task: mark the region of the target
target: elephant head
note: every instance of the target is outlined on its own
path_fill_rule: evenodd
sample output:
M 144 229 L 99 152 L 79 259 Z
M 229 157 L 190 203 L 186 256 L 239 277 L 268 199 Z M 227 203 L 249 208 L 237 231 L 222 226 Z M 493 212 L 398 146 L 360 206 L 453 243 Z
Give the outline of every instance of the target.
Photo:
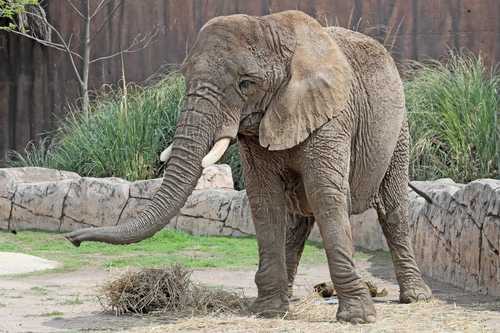
M 117 244 L 125 244 L 141 241 L 162 229 L 167 222 L 177 214 L 193 190 L 205 166 L 215 162 L 222 156 L 230 141 L 240 135 L 258 136 L 260 144 L 270 150 L 288 149 L 304 141 L 310 134 L 345 108 L 350 94 L 351 69 L 343 52 L 316 20 L 299 11 L 289 11 L 261 17 L 237 15 L 214 18 L 203 26 L 191 51 L 182 67 L 187 87 L 184 109 L 179 120 L 172 145 L 162 153 L 161 159 L 167 161 L 162 184 L 149 205 L 134 221 L 112 227 L 81 229 L 65 236 L 77 246 L 83 241 L 99 241 Z

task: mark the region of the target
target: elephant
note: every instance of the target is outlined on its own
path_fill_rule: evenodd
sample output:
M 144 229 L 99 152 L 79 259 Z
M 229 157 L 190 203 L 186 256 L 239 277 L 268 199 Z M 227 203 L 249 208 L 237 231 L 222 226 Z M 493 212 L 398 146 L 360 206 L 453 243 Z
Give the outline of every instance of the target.
M 213 18 L 203 26 L 181 69 L 186 81 L 186 96 L 172 144 L 160 156 L 166 163 L 162 184 L 149 205 L 133 221 L 117 226 L 81 229 L 65 236 L 77 247 L 84 241 L 97 241 L 115 244 L 128 244 L 148 238 L 163 228 L 178 212 L 193 190 L 204 168 L 220 159 L 231 142 L 238 142 L 244 173 L 244 177 L 258 244 L 259 265 L 255 277 L 258 294 L 251 308 L 254 312 L 264 316 L 283 315 L 289 308 L 289 289 L 292 285 L 305 241 L 314 223 L 318 225 L 326 253 L 331 279 L 338 293 L 339 305 L 336 317 L 340 322 L 367 323 L 376 321 L 376 311 L 372 300 L 353 263 L 353 248 L 349 216 L 360 213 L 371 207 L 375 208 L 390 250 L 400 291 L 400 303 L 407 303 L 430 299 L 431 291 L 423 279 L 415 260 L 410 241 L 408 219 L 408 188 L 409 136 L 402 82 L 394 61 L 384 46 L 366 35 L 339 27 L 324 27 L 313 18 L 299 11 L 286 11 L 259 17 L 238 14 Z

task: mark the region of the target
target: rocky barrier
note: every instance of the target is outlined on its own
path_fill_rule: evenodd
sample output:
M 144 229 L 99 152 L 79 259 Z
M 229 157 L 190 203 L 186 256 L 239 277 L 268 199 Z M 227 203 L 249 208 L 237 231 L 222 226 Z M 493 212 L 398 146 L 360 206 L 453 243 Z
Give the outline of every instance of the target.
M 161 184 L 162 179 L 129 182 L 119 178 L 103 178 L 81 177 L 77 173 L 40 168 L 9 168 L 0 170 L 0 229 L 15 230 L 40 230 L 66 232 L 89 226 L 109 226 L 124 223 L 133 218 L 146 207 Z M 194 191 L 178 215 L 168 223 L 166 227 L 180 230 L 199 235 L 220 235 L 237 236 L 245 234 L 254 234 L 245 193 L 234 190 L 230 167 L 226 165 L 216 165 L 205 169 Z
M 421 269 L 426 275 L 462 288 L 466 290 L 476 291 L 486 294 L 500 296 L 500 180 L 484 179 L 474 181 L 467 184 L 458 184 L 449 179 L 442 179 L 434 182 L 413 182 L 416 186 L 430 196 L 432 203 L 428 202 L 414 193 L 410 192 L 410 225 L 414 250 Z
M 417 260 L 425 275 L 469 290 L 500 296 L 500 180 L 479 180 L 463 185 L 447 179 L 430 182 L 413 182 L 431 198 L 430 203 L 410 190 L 410 227 Z M 161 183 L 161 179 L 130 182 L 117 178 L 101 178 L 81 177 L 75 173 L 41 168 L 10 168 L 0 170 L 0 230 L 24 230 L 31 229 L 64 232 L 90 226 L 104 226 L 121 224 L 135 217 L 149 202 Z M 234 191 L 230 167 L 226 165 L 216 165 L 205 169 L 194 191 L 178 215 L 167 224 L 166 228 L 180 230 L 197 235 L 213 235 L 236 236 L 253 235 L 255 232 L 245 191 Z M 371 250 L 387 250 L 387 246 L 373 209 L 351 217 L 353 240 L 356 246 Z M 310 240 L 320 241 L 321 237 L 316 227 L 311 234 Z

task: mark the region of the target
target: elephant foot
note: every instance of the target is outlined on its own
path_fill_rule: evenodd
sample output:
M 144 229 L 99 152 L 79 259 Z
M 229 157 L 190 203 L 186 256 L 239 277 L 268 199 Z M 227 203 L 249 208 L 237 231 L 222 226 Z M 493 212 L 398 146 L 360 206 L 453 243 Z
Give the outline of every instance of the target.
M 337 312 L 336 317 L 338 321 L 348 322 L 353 324 L 357 324 L 374 323 L 376 320 L 376 311 L 371 297 L 368 290 L 364 290 L 361 295 L 355 296 L 339 296 L 339 307 Z
M 287 295 L 284 295 L 284 297 L 280 296 L 268 297 L 258 297 L 254 302 L 250 308 L 250 311 L 259 317 L 268 318 L 283 317 L 288 311 L 289 307 L 289 303 Z
M 400 302 L 405 304 L 414 303 L 420 301 L 429 301 L 432 297 L 432 291 L 423 280 L 422 278 L 417 278 L 419 279 L 404 283 L 400 284 Z

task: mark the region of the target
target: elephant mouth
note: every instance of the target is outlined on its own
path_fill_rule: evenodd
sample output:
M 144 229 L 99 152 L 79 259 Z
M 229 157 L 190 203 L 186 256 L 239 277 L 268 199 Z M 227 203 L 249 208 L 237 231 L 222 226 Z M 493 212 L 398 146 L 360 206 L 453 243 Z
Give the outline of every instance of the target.
M 240 123 L 239 129 L 239 133 L 243 135 L 249 136 L 258 135 L 259 131 L 259 125 L 261 120 L 263 116 L 263 114 L 259 112 L 253 112 L 246 115 L 242 116 Z

